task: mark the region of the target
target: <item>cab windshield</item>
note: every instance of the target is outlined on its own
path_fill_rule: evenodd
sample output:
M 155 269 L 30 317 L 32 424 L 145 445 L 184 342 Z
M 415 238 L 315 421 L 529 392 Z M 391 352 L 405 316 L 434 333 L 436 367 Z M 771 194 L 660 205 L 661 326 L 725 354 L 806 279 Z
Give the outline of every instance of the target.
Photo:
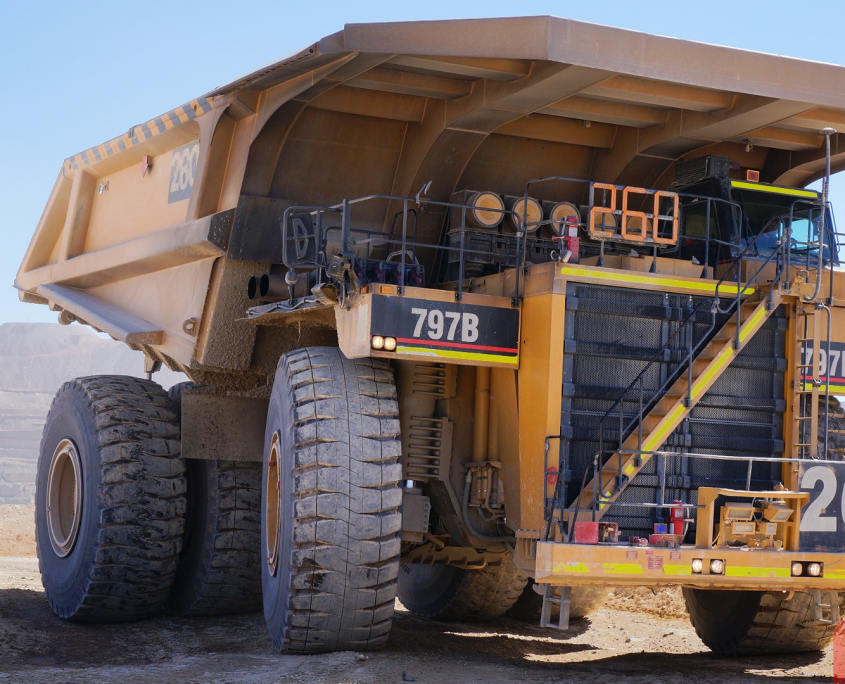
M 818 256 L 821 212 L 820 201 L 759 191 L 733 189 L 733 200 L 742 207 L 741 245 L 742 250 L 757 237 L 750 251 L 752 255 L 767 256 L 777 249 L 778 242 L 784 235 L 789 237 L 791 253 L 796 256 L 804 255 L 810 258 Z M 826 230 L 822 258 L 825 262 L 838 257 L 831 248 L 830 232 L 834 229 L 831 213 L 827 211 L 825 218 Z

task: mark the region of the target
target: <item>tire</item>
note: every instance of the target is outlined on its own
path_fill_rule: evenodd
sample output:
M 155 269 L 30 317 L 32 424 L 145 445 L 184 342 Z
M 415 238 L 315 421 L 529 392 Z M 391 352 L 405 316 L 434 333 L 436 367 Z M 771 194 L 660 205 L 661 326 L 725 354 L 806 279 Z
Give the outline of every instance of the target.
M 276 648 L 289 654 L 378 649 L 386 643 L 392 623 L 399 566 L 401 519 L 401 447 L 396 390 L 388 362 L 376 359 L 348 360 L 335 348 L 307 348 L 284 354 L 278 365 L 270 401 L 265 438 L 262 519 L 262 572 L 263 600 L 266 623 Z
M 261 463 L 205 459 L 186 459 L 187 489 L 186 529 L 182 552 L 175 580 L 167 604 L 169 613 L 181 616 L 210 616 L 258 611 L 261 607 L 261 560 L 260 523 Z M 192 387 L 192 383 L 179 383 L 168 390 L 168 396 L 181 415 L 181 394 L 184 389 Z
M 832 639 L 836 625 L 815 622 L 813 592 L 770 592 L 708 590 L 684 588 L 683 593 L 692 624 L 697 634 L 707 647 L 716 653 L 729 656 L 744 656 L 822 651 Z M 839 593 L 838 598 L 841 608 L 845 609 L 844 597 Z
M 571 587 L 570 612 L 570 619 L 581 619 L 598 610 L 606 601 L 610 594 L 610 588 L 604 587 L 583 586 L 583 587 Z M 528 583 L 519 598 L 514 604 L 507 614 L 510 617 L 531 622 L 540 622 L 542 607 L 542 596 L 535 591 L 533 578 Z M 554 617 L 560 611 L 555 603 L 552 612 Z
M 509 557 L 497 565 L 489 565 L 479 570 L 467 570 L 447 565 L 401 564 L 398 586 L 398 598 L 412 614 L 422 617 L 446 621 L 466 621 L 492 619 L 505 614 L 520 597 L 528 580 Z
M 175 577 L 184 529 L 185 491 L 184 463 L 179 456 L 179 423 L 165 391 L 154 382 L 124 376 L 95 376 L 72 380 L 59 388 L 48 414 L 41 442 L 36 485 L 36 539 L 40 573 L 51 608 L 60 617 L 79 622 L 115 622 L 141 619 L 161 612 Z

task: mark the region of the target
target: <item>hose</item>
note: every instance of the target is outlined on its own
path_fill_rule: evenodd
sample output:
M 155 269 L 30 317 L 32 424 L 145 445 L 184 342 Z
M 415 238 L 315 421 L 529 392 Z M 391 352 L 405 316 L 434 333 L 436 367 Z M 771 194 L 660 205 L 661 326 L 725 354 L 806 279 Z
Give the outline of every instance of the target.
M 502 543 L 510 542 L 515 543 L 515 536 L 501 536 L 487 535 L 480 532 L 474 527 L 470 521 L 469 514 L 469 500 L 472 478 L 472 472 L 468 470 L 465 480 L 465 484 L 462 501 L 462 513 L 463 521 L 471 535 L 483 541 Z

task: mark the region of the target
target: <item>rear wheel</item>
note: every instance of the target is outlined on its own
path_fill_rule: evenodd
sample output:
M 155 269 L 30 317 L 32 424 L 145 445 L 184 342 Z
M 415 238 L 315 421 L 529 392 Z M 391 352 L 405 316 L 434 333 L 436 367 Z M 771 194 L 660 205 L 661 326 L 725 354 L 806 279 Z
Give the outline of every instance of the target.
M 119 376 L 96 376 L 72 380 L 59 388 L 48 414 L 41 443 L 36 486 L 36 537 L 41 579 L 53 611 L 61 617 L 84 622 L 112 622 L 133 620 L 156 614 L 162 609 L 175 576 L 184 528 L 185 494 L 184 462 L 179 457 L 179 423 L 164 389 L 151 381 Z
M 276 647 L 283 652 L 300 653 L 377 649 L 386 643 L 392 623 L 399 565 L 401 519 L 400 461 L 401 445 L 395 385 L 388 362 L 375 359 L 348 360 L 336 348 L 308 348 L 286 354 L 279 362 L 271 396 L 266 430 L 263 481 L 262 532 L 263 549 L 262 578 L 265 620 Z
M 599 587 L 583 586 L 571 588 L 570 609 L 570 619 L 578 619 L 583 618 L 599 609 L 605 603 L 610 593 L 610 587 Z M 541 616 L 542 604 L 542 596 L 535 591 L 535 583 L 531 578 L 519 598 L 508 612 L 508 617 L 534 622 L 539 622 Z M 552 617 L 556 617 L 559 610 L 557 604 L 553 604 Z
M 836 625 L 815 621 L 815 603 L 812 592 L 766 592 L 709 590 L 684 588 L 683 593 L 692 624 L 700 638 L 708 648 L 719 654 L 735 656 L 807 652 L 822 650 L 832 639 Z M 833 593 L 833 599 L 845 608 L 841 595 Z M 826 603 L 831 594 L 823 591 L 822 598 Z
M 528 580 L 527 576 L 520 571 L 508 555 L 500 564 L 486 566 L 478 570 L 468 570 L 448 565 L 403 564 L 400 569 L 398 589 L 399 600 L 411 613 L 423 617 L 441 620 L 481 620 L 494 618 L 503 615 L 517 601 Z
M 255 611 L 261 609 L 261 553 L 260 530 L 261 463 L 205 459 L 186 459 L 188 494 L 184 545 L 175 581 L 167 605 L 169 612 L 183 616 L 216 615 Z M 176 409 L 181 413 L 181 393 L 193 383 L 180 383 L 167 391 Z

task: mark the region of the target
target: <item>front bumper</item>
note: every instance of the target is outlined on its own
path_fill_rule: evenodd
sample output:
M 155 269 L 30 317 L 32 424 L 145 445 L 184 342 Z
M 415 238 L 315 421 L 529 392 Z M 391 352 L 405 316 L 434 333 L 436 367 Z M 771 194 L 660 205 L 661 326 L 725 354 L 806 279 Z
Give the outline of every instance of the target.
M 757 590 L 761 591 L 825 590 L 845 590 L 845 555 L 835 553 L 762 550 L 744 550 L 729 548 L 700 549 L 693 546 L 683 546 L 679 549 L 602 544 L 594 545 L 548 542 L 538 542 L 537 547 L 535 582 L 563 586 L 585 585 L 640 586 L 681 585 L 700 588 Z M 823 564 L 822 577 L 792 576 L 792 565 L 795 561 L 806 565 L 813 562 Z M 710 574 L 710 561 L 716 559 L 724 561 L 724 574 Z M 693 559 L 701 559 L 703 572 L 692 573 Z

